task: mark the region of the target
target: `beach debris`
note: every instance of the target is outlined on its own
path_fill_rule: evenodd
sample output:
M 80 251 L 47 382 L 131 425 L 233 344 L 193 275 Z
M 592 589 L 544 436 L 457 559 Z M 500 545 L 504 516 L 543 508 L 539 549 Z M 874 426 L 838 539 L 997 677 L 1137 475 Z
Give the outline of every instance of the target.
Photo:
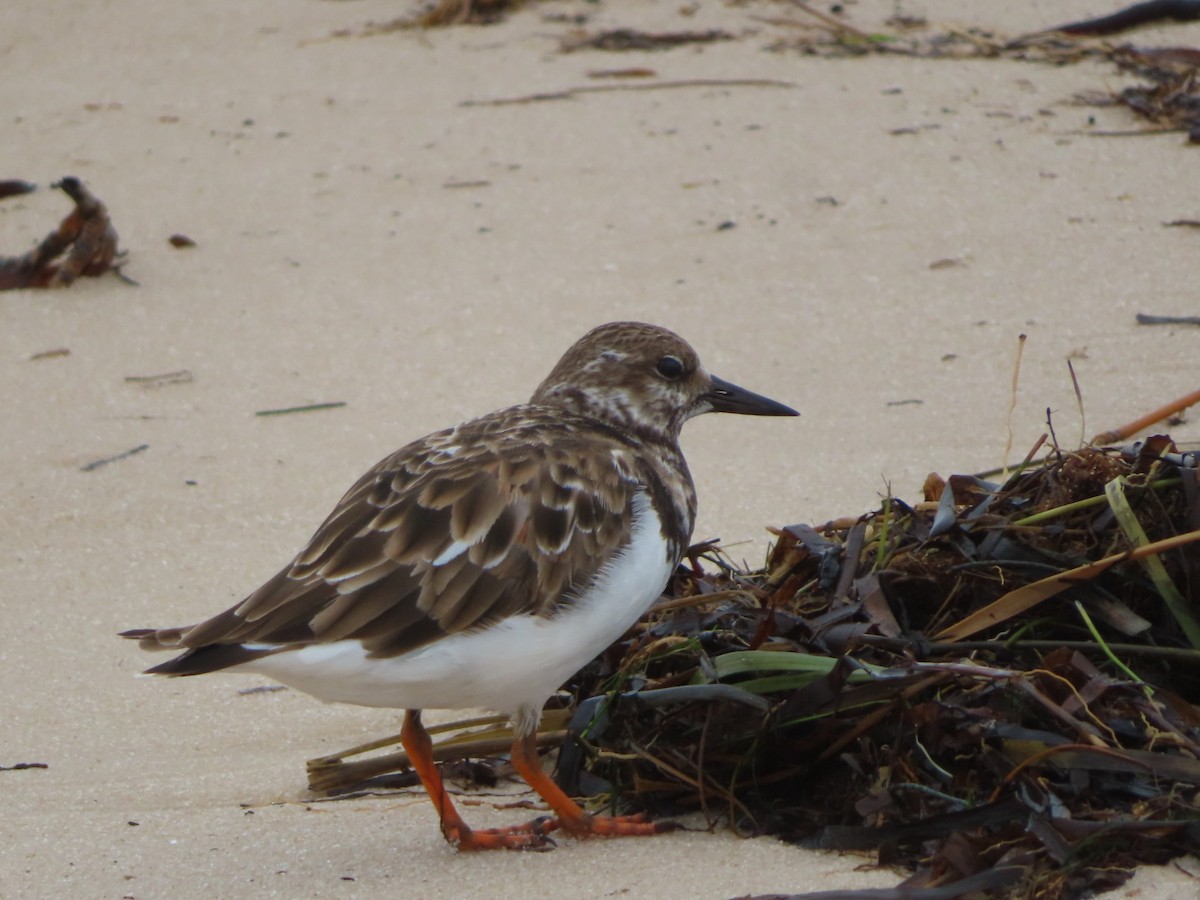
M 149 444 L 141 444 L 130 449 L 112 456 L 97 459 L 80 466 L 80 471 L 86 472 L 90 472 L 114 462 L 126 459 L 149 449 Z
M 281 408 L 262 410 L 254 412 L 256 416 L 265 417 L 284 415 L 296 413 L 317 411 L 344 407 L 348 404 L 344 401 L 334 401 Z
M 1153 123 L 1154 127 L 1135 130 L 1090 130 L 1085 133 L 1099 137 L 1143 135 L 1187 131 L 1189 143 L 1200 143 L 1200 49 L 1188 47 L 1139 47 L 1079 40 L 1095 32 L 1087 29 L 1105 20 L 1090 20 L 1008 38 L 983 27 L 942 27 L 922 21 L 889 21 L 896 33 L 869 33 L 853 27 L 839 18 L 815 11 L 807 4 L 794 0 L 791 5 L 811 18 L 802 21 L 772 18 L 768 24 L 791 29 L 787 36 L 778 37 L 767 49 L 778 51 L 797 51 L 807 55 L 840 57 L 883 54 L 929 59 L 1004 59 L 1065 65 L 1088 60 L 1109 60 L 1121 70 L 1147 80 L 1148 84 L 1130 86 L 1118 92 L 1104 91 L 1077 98 L 1083 102 L 1098 106 L 1123 105 Z M 1179 3 L 1153 2 L 1130 7 L 1139 18 L 1150 14 L 1182 20 L 1200 18 L 1200 0 Z M 889 132 L 896 135 L 917 134 L 919 128 L 910 125 Z
M 769 50 L 838 57 L 885 54 L 925 59 L 1003 59 L 1064 65 L 1090 60 L 1109 60 L 1121 69 L 1147 79 L 1150 84 L 1130 86 L 1117 93 L 1105 90 L 1078 96 L 1078 101 L 1097 106 L 1121 104 L 1150 121 L 1153 126 L 1132 130 L 1087 129 L 1084 133 L 1094 137 L 1117 137 L 1186 131 L 1189 143 L 1200 144 L 1200 49 L 1185 47 L 1145 48 L 1081 40 L 1124 21 L 1133 24 L 1165 18 L 1186 21 L 1200 17 L 1200 0 L 1159 0 L 1137 4 L 1112 17 L 1072 23 L 1017 36 L 1004 36 L 984 27 L 940 26 L 920 16 L 892 15 L 885 23 L 892 31 L 871 31 L 852 25 L 840 3 L 825 12 L 802 0 L 787 0 L 794 17 L 750 15 L 752 19 L 771 26 Z M 589 50 L 606 52 L 667 50 L 676 47 L 735 40 L 743 36 L 720 29 L 649 32 L 625 26 L 592 33 L 579 29 L 587 16 L 545 15 L 545 21 L 571 25 L 560 40 L 561 53 Z M 518 4 L 504 0 L 440 0 L 423 15 L 370 24 L 358 31 L 340 30 L 334 36 L 371 36 L 405 29 L 497 21 Z M 589 92 L 587 88 L 568 89 L 494 100 L 466 100 L 461 106 L 493 106 L 563 99 Z M 644 78 L 653 74 L 648 70 L 603 72 L 604 77 Z M 888 133 L 913 136 L 935 124 L 901 126 Z M 1055 115 L 1052 110 L 1043 108 L 1038 115 Z M 1008 112 L 996 111 L 990 115 L 1009 117 Z M 661 83 L 644 85 L 657 90 Z M 704 79 L 689 82 L 698 87 Z
M 1127 46 L 1112 49 L 1112 57 L 1119 67 L 1144 79 L 1150 83 L 1125 87 L 1113 99 L 1158 126 L 1157 131 L 1187 131 L 1189 143 L 1200 144 L 1200 49 L 1184 48 L 1138 48 Z
M 555 91 L 542 92 L 514 97 L 479 100 L 464 100 L 459 105 L 463 107 L 474 107 L 520 105 L 538 102 L 564 100 L 583 95 L 621 91 L 652 91 L 697 88 L 737 88 L 752 87 L 793 88 L 798 86 L 793 82 L 770 79 L 748 78 L 699 78 L 665 81 L 587 85 Z
M 968 262 L 960 257 L 948 257 L 938 259 L 928 264 L 929 269 L 935 271 L 958 268 L 964 268 L 968 266 Z
M 1128 440 L 1134 435 L 1165 420 L 1200 402 L 1200 390 L 1196 390 L 1174 400 L 1124 425 L 1097 435 L 1092 438 L 1092 444 L 1112 444 Z
M 36 185 L 21 180 L 13 179 L 4 179 L 0 181 L 0 199 L 30 193 L 36 190 Z
M 747 571 L 712 551 L 712 573 L 678 572 L 671 605 L 585 670 L 570 686 L 580 711 L 596 697 L 589 715 L 577 717 L 560 761 L 560 777 L 653 815 L 695 808 L 749 833 L 768 833 L 830 849 L 876 849 L 881 862 L 913 865 L 912 887 L 1016 864 L 1020 875 L 996 896 L 1066 898 L 1118 884 L 1137 865 L 1200 849 L 1192 823 L 1200 811 L 1200 621 L 1200 487 L 1196 452 L 1181 452 L 1162 436 L 1117 449 L 1058 450 L 997 484 L 978 476 L 930 477 L 922 501 L 912 506 L 890 497 L 876 513 L 825 525 L 783 527 L 763 569 Z M 727 699 L 648 708 L 622 698 L 652 695 L 677 685 L 722 685 L 770 701 L 768 713 Z M 1152 558 L 1162 567 L 1156 576 L 1145 565 Z
M 501 20 L 508 11 L 519 4 L 514 0 L 437 0 L 433 8 L 415 19 L 415 24 L 422 28 L 442 27 L 463 24 L 490 24 Z
M 192 248 L 197 246 L 196 241 L 186 235 L 179 233 L 174 233 L 168 239 L 168 243 L 173 247 L 180 249 Z
M 398 733 L 330 755 L 308 760 L 307 767 L 310 791 L 328 794 L 347 795 L 366 789 L 378 788 L 395 773 L 409 768 L 409 756 L 401 749 L 387 754 L 360 759 L 351 759 L 401 744 Z M 439 762 L 479 759 L 492 760 L 495 768 L 503 764 L 503 757 L 512 747 L 512 733 L 505 716 L 487 715 L 428 728 L 432 736 L 442 735 L 433 749 L 433 758 Z M 566 726 L 572 715 L 571 709 L 549 708 L 544 711 L 537 738 L 539 749 L 559 746 L 566 736 Z M 419 783 L 413 777 L 405 786 Z
M 651 78 L 659 76 L 657 71 L 646 67 L 629 67 L 625 68 L 589 70 L 586 76 L 593 79 L 616 79 L 639 78 Z
M 31 354 L 29 358 L 30 361 L 38 361 L 69 356 L 71 351 L 67 348 L 61 347 L 48 350 L 41 351 Z
M 466 24 L 479 25 L 493 24 L 503 20 L 508 12 L 519 5 L 519 0 L 436 0 L 433 6 L 415 15 L 407 15 L 380 22 L 370 22 L 358 30 L 346 28 L 336 30 L 330 35 L 335 38 L 378 36 L 403 31 L 448 27 Z
M 617 28 L 590 35 L 571 35 L 563 40 L 561 48 L 564 53 L 587 49 L 612 52 L 664 50 L 686 45 L 705 44 L 735 40 L 735 35 L 720 29 L 701 31 L 685 31 L 653 33 L 630 28 Z
M 1144 325 L 1200 325 L 1200 316 L 1183 316 L 1161 315 L 1137 313 L 1136 318 L 1137 324 Z
M 941 129 L 941 125 L 937 123 L 924 123 L 924 124 L 908 126 L 899 126 L 888 130 L 888 134 L 892 136 L 899 136 L 916 135 L 924 131 Z
M 0 290 L 31 287 L 67 287 L 81 276 L 98 276 L 110 270 L 117 271 L 123 254 L 118 249 L 118 236 L 110 221 L 107 207 L 77 178 L 69 176 L 51 186 L 62 190 L 75 202 L 75 208 L 36 248 L 19 257 L 0 257 Z
M 194 379 L 193 373 L 189 370 L 184 369 L 159 374 L 136 376 L 125 376 L 124 382 L 128 384 L 136 384 L 146 388 L 157 388 L 177 384 L 191 383 Z

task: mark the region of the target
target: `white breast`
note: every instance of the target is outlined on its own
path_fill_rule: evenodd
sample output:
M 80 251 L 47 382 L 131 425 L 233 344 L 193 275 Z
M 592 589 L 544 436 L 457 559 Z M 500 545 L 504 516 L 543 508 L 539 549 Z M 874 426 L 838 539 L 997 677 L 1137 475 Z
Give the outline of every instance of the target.
M 388 659 L 370 659 L 356 639 L 312 645 L 271 655 L 228 670 L 257 672 L 326 701 L 378 707 L 414 709 L 484 707 L 524 718 L 539 710 L 552 693 L 569 677 L 625 632 L 658 599 L 674 568 L 657 514 L 641 491 L 634 499 L 632 538 L 622 551 L 602 567 L 593 586 L 557 615 L 550 618 L 529 615 L 513 616 L 483 630 L 456 634 L 406 654 Z

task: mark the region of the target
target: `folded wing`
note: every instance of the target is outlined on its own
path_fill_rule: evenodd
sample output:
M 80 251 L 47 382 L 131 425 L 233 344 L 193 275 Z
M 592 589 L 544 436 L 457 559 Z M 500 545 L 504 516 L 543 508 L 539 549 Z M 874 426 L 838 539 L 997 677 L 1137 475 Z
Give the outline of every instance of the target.
M 633 497 L 642 486 L 627 446 L 615 435 L 610 441 L 572 440 L 569 432 L 556 435 L 552 448 L 513 429 L 497 429 L 488 417 L 427 438 L 384 459 L 354 485 L 293 561 L 239 604 L 191 628 L 130 631 L 146 650 L 184 649 L 184 654 L 148 671 L 182 676 L 216 670 L 303 644 L 359 639 L 371 656 L 388 657 L 408 652 L 449 634 L 477 628 L 514 614 L 550 616 L 585 588 L 605 562 L 624 545 Z

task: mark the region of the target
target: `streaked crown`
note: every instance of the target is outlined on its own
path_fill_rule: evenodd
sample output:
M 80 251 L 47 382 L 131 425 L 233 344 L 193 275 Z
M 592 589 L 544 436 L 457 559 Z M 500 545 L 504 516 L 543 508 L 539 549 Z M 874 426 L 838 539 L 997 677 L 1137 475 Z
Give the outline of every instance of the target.
M 644 436 L 671 441 L 677 440 L 683 423 L 692 416 L 712 409 L 705 397 L 713 388 L 714 381 L 702 366 L 694 349 L 683 339 L 666 328 L 635 322 L 616 322 L 599 326 L 582 337 L 567 351 L 532 396 L 532 404 L 555 406 Z

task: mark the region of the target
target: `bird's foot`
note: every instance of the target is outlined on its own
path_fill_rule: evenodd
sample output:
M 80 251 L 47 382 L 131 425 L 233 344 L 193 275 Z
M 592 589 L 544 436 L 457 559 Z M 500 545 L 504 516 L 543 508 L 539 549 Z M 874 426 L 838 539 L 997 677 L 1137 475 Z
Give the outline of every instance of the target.
M 463 823 L 447 823 L 443 828 L 443 833 L 447 841 L 459 851 L 474 851 L 503 849 L 529 851 L 549 851 L 557 846 L 548 834 L 559 827 L 559 820 L 552 817 L 543 816 L 522 825 L 485 829 L 472 829 Z

